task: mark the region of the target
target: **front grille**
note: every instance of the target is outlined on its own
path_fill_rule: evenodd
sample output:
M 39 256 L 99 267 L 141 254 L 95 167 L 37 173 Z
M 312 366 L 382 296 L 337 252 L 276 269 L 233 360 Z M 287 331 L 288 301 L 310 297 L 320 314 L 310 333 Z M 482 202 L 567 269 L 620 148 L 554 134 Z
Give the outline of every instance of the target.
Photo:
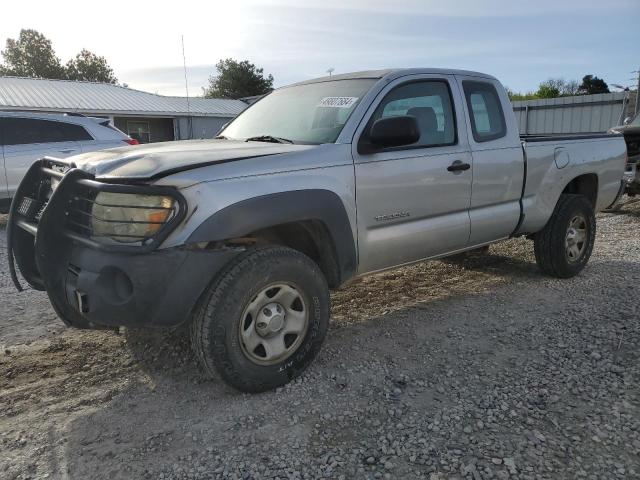
M 15 193 L 9 213 L 9 220 L 7 226 L 7 253 L 10 275 L 14 284 L 20 292 L 23 288 L 17 276 L 17 266 L 25 280 L 34 288 L 40 290 L 45 289 L 41 273 L 38 266 L 37 246 L 48 243 L 46 241 L 40 242 L 36 245 L 36 237 L 40 236 L 39 228 L 41 228 L 43 216 L 50 203 L 54 186 L 73 168 L 73 164 L 63 160 L 46 157 L 35 162 L 29 167 Z
M 16 213 L 26 221 L 35 224 L 39 222 L 53 192 L 54 185 L 52 177 L 46 172 L 54 172 L 57 176 L 61 177 L 70 169 L 68 165 L 64 164 L 57 164 L 53 159 L 41 161 L 46 163 L 36 181 L 31 185 L 28 193 L 23 195 L 19 198 Z
M 34 220 L 38 220 L 44 207 L 46 203 L 30 197 L 23 197 L 20 201 L 17 211 L 17 213 L 28 219 Z

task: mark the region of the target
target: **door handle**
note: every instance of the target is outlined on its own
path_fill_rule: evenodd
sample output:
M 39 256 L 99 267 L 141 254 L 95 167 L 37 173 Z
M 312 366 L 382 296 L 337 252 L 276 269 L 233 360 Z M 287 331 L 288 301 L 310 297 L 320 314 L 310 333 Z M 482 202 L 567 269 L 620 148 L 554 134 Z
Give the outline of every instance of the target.
M 471 164 L 463 162 L 459 160 L 455 160 L 451 165 L 446 168 L 450 172 L 460 172 L 465 171 L 471 168 Z
M 64 153 L 66 154 L 76 151 L 76 149 L 66 149 L 64 150 L 60 150 L 60 153 Z

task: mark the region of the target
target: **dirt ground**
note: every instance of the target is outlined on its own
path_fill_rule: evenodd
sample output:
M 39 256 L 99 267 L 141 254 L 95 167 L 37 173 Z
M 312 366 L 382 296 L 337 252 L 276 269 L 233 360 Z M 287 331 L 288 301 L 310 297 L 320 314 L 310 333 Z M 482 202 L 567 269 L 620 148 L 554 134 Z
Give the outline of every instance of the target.
M 257 395 L 239 394 L 216 380 L 205 379 L 194 363 L 183 332 L 88 332 L 64 328 L 40 291 L 15 292 L 8 275 L 4 229 L 0 234 L 0 478 L 427 478 L 433 480 L 449 478 L 640 478 L 640 338 L 638 292 L 640 281 L 640 203 L 636 203 L 615 214 L 599 214 L 597 244 L 589 266 L 576 278 L 562 281 L 541 276 L 534 262 L 532 243 L 520 238 L 492 246 L 489 252 L 418 264 L 358 280 L 332 295 L 332 324 L 324 350 L 304 377 L 278 391 Z

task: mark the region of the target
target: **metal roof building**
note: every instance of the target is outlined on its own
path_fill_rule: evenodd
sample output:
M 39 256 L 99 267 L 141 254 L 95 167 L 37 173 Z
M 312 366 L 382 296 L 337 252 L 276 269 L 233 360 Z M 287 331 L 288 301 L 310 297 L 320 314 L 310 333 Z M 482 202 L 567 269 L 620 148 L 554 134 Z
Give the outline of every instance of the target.
M 245 102 L 238 100 L 173 97 L 159 95 L 110 84 L 87 82 L 10 77 L 0 77 L 0 110 L 21 110 L 55 112 L 71 112 L 111 118 L 115 126 L 142 142 L 162 141 L 177 139 L 200 138 L 209 138 L 215 135 L 224 124 L 248 107 Z

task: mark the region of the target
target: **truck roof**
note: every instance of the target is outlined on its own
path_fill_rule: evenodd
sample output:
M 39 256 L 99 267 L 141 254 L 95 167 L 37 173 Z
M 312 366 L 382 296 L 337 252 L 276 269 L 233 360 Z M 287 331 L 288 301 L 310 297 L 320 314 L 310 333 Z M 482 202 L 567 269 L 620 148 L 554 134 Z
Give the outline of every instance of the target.
M 330 81 L 336 80 L 355 79 L 378 79 L 387 78 L 391 80 L 401 76 L 420 74 L 438 74 L 459 75 L 472 76 L 496 80 L 493 76 L 479 72 L 453 69 L 433 68 L 400 68 L 398 69 L 387 69 L 360 71 L 321 77 L 298 82 L 287 86 L 302 85 Z

